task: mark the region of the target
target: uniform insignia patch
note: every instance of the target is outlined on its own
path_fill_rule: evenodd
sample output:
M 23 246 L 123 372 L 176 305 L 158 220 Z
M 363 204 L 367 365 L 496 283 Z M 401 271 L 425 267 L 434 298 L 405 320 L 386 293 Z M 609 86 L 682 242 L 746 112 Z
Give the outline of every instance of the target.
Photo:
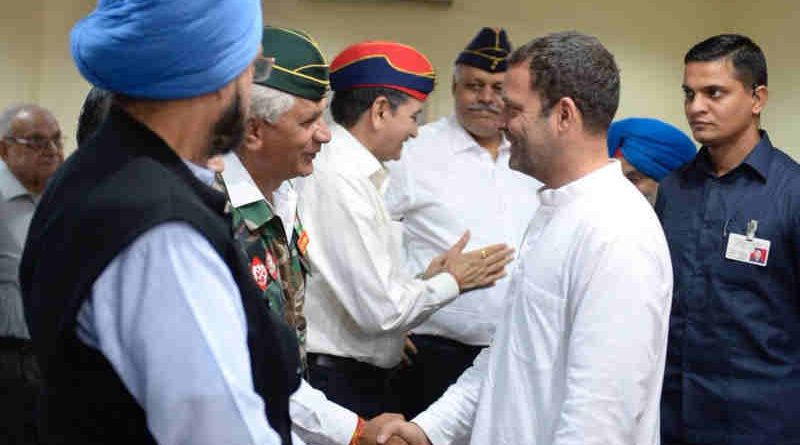
M 268 273 L 267 269 L 261 259 L 257 257 L 253 257 L 253 259 L 251 262 L 251 272 L 255 281 L 259 288 L 263 291 L 267 288 L 268 280 Z M 268 262 L 272 259 L 268 256 Z
M 309 241 L 309 238 L 307 233 L 304 229 L 298 238 L 297 245 L 299 250 L 301 254 L 302 255 L 306 255 L 306 252 Z

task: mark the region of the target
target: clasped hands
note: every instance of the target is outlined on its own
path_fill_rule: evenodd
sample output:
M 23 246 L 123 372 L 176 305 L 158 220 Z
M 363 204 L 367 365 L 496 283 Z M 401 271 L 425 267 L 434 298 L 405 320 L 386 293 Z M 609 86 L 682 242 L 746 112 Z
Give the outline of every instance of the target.
M 361 435 L 358 441 L 358 445 L 431 445 L 427 437 L 420 427 L 413 423 L 405 421 L 404 417 L 400 414 L 388 413 L 384 413 L 368 421 L 365 425 Z

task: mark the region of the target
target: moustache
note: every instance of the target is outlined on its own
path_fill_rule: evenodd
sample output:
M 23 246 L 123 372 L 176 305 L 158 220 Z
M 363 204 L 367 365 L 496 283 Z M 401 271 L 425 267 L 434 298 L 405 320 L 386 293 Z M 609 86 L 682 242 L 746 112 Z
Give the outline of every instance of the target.
M 483 111 L 492 113 L 498 115 L 503 111 L 500 108 L 494 105 L 488 104 L 482 104 L 474 104 L 467 107 L 468 111 L 472 111 L 479 112 Z

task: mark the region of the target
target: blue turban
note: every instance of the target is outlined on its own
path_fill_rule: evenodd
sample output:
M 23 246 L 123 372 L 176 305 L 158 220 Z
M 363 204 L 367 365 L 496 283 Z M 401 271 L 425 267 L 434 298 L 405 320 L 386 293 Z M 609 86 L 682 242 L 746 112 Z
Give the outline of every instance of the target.
M 71 33 L 71 52 L 79 71 L 91 83 L 100 88 L 134 97 L 165 100 L 193 97 L 216 91 L 238 77 L 251 63 L 260 48 L 262 32 L 262 17 L 260 0 L 100 0 L 95 11 L 77 23 Z
M 609 156 L 614 157 L 619 149 L 626 160 L 639 171 L 659 182 L 670 172 L 693 159 L 696 153 L 696 147 L 686 134 L 675 127 L 660 120 L 647 118 L 629 118 L 613 122 L 609 129 L 607 139 Z

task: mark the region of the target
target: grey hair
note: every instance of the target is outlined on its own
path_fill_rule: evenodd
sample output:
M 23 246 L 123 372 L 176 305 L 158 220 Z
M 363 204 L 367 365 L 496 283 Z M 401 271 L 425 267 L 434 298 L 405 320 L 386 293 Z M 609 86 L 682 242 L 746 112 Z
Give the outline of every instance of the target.
M 462 77 L 461 69 L 462 65 L 461 63 L 455 63 L 453 69 L 453 80 L 455 83 L 459 83 Z
M 0 113 L 0 137 L 4 138 L 9 136 L 12 123 L 17 116 L 22 112 L 38 108 L 37 105 L 29 103 L 18 103 L 9 106 Z
M 251 104 L 250 108 L 251 116 L 263 119 L 268 122 L 273 124 L 279 120 L 282 115 L 291 109 L 294 104 L 295 100 L 294 96 L 276 89 L 256 84 L 253 83 L 251 93 Z

